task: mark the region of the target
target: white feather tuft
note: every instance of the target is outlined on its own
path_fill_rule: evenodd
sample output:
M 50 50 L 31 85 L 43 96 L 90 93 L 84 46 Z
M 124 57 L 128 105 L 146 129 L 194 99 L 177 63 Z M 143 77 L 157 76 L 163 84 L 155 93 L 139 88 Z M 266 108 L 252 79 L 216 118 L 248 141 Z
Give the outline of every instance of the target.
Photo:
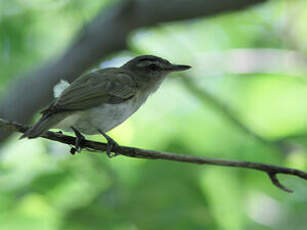
M 70 84 L 66 81 L 64 80 L 60 80 L 60 82 L 55 85 L 53 89 L 54 96 L 55 98 L 59 97 L 64 90 L 68 87 L 69 87 Z

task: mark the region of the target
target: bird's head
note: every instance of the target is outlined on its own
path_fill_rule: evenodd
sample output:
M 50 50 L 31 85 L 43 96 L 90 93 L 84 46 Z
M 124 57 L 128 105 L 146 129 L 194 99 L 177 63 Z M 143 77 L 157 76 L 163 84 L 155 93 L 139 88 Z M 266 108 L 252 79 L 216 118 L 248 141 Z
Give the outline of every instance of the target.
M 134 58 L 123 65 L 122 68 L 126 69 L 132 72 L 137 79 L 138 80 L 149 82 L 159 81 L 163 80 L 166 75 L 172 72 L 179 71 L 183 71 L 188 69 L 192 67 L 191 66 L 185 65 L 179 65 L 170 63 L 169 61 L 156 56 L 150 55 L 143 55 Z

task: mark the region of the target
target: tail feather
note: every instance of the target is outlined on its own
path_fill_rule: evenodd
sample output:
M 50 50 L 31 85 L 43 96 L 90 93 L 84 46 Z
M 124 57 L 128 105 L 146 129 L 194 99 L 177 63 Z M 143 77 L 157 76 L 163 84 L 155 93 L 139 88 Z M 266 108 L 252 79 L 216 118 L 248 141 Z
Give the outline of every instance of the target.
M 65 118 L 66 117 L 62 115 L 64 114 L 53 114 L 55 115 L 47 116 L 49 115 L 44 115 L 34 126 L 29 128 L 19 139 L 28 138 L 35 138 L 40 136 L 43 134 L 55 125 Z

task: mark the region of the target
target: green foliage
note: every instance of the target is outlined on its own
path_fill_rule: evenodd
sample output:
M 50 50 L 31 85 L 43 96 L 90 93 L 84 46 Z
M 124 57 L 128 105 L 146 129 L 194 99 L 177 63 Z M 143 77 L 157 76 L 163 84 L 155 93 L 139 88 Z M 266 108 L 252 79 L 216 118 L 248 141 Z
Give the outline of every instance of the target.
M 287 194 L 273 187 L 266 175 L 255 171 L 193 165 L 163 161 L 130 159 L 120 156 L 110 160 L 104 154 L 85 152 L 71 157 L 68 146 L 39 139 L 18 141 L 16 135 L 1 149 L 0 172 L 0 230 L 28 229 L 61 230 L 109 229 L 120 230 L 154 229 L 267 230 L 306 229 L 307 200 L 306 195 L 306 182 L 287 176 L 280 177 L 283 182 L 294 190 L 295 194 Z M 306 31 L 307 1 L 296 1 L 273 1 L 250 10 L 179 23 L 173 23 L 150 29 L 137 31 L 129 42 L 131 54 L 150 53 L 162 56 L 176 62 L 190 64 L 194 67 L 187 77 L 219 101 L 232 108 L 237 118 L 259 135 L 270 140 L 287 137 L 300 147 L 286 155 L 246 134 L 235 125 L 209 101 L 192 94 L 184 84 L 180 77 L 170 77 L 156 94 L 130 119 L 110 133 L 120 144 L 164 151 L 230 159 L 246 160 L 277 164 L 307 170 L 306 147 L 306 135 L 295 136 L 307 132 L 306 107 L 307 88 L 306 74 L 265 72 L 237 73 L 227 71 L 222 68 L 225 52 L 240 48 L 248 48 L 256 50 L 262 48 L 293 49 L 306 56 Z M 7 0 L 0 3 L 0 55 L 1 81 L 0 88 L 3 93 L 11 79 L 39 66 L 48 59 L 61 53 L 79 29 L 94 17 L 108 1 L 63 1 Z M 207 53 L 219 54 L 220 63 L 208 62 Z M 103 137 L 95 136 L 94 140 L 101 141 Z M 285 33 L 291 27 L 291 34 Z M 278 65 L 269 68 L 279 69 Z

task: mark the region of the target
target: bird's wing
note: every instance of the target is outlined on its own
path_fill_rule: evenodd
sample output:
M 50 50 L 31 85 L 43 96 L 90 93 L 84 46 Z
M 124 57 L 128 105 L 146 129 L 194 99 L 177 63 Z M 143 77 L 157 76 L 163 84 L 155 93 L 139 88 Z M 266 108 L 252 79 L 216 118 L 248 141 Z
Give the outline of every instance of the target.
M 99 105 L 105 103 L 111 104 L 115 104 L 123 102 L 131 98 L 135 95 L 136 91 L 136 85 L 135 81 L 131 77 L 130 73 L 122 70 L 113 68 L 110 68 L 90 73 L 82 76 L 76 80 L 68 87 L 61 93 L 60 97 L 43 112 L 43 114 L 48 113 L 82 110 L 88 109 Z

